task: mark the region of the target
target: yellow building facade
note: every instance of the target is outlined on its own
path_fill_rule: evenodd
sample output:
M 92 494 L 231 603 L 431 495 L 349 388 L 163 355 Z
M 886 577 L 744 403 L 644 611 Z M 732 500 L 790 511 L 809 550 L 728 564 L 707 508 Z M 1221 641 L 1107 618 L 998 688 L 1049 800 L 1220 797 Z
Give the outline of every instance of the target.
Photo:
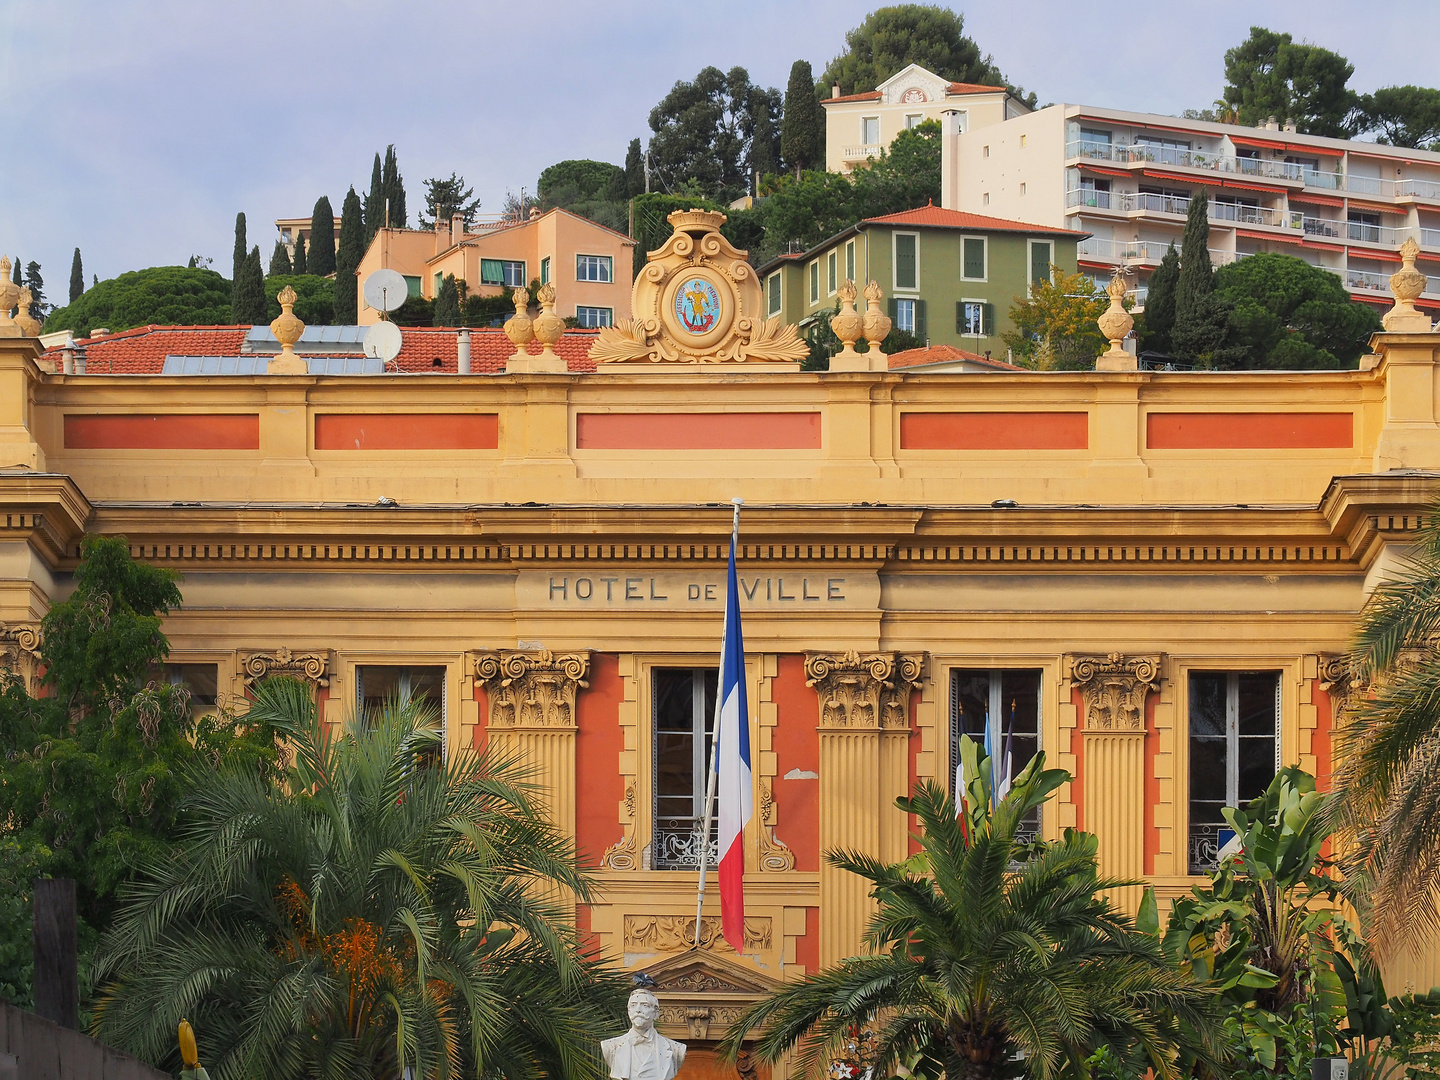
M 598 333 L 592 373 L 523 370 L 488 376 L 63 375 L 42 367 L 38 341 L 5 324 L 0 336 L 0 661 L 33 678 L 38 620 L 68 589 L 84 533 L 126 536 L 135 556 L 181 571 L 185 605 L 165 620 L 177 677 L 213 678 L 216 698 L 241 704 L 257 679 L 282 671 L 310 681 L 333 722 L 382 691 L 427 695 L 441 710 L 450 747 L 504 745 L 534 762 L 552 814 L 596 873 L 602 895 L 575 917 L 602 950 L 659 982 L 665 1032 L 690 1042 L 700 1072 L 720 1031 L 765 989 L 857 951 L 870 902 L 859 880 L 823 865 L 822 851 L 847 847 L 898 860 L 909 851 L 909 823 L 893 801 L 921 779 L 949 782 L 959 733 L 1012 734 L 1018 765 L 1037 746 L 1074 776 L 1032 826 L 1045 837 L 1075 825 L 1098 834 L 1104 872 L 1153 882 L 1163 897 L 1187 890 L 1215 853 L 1217 811 L 1292 762 L 1329 781 L 1335 710 L 1349 687 L 1340 659 L 1367 591 L 1399 558 L 1440 488 L 1440 332 L 1401 302 L 1359 371 L 909 373 L 847 348 L 828 372 L 800 372 L 794 330 L 762 317 L 756 276 L 717 231 L 720 215 L 688 212 L 634 284 L 633 318 Z M 700 949 L 692 949 L 701 753 L 719 651 L 731 497 L 744 498 L 739 552 L 757 815 L 746 837 L 746 944 L 738 955 L 718 935 L 718 909 L 707 909 Z M 874 286 L 833 320 L 841 339 L 884 338 L 883 298 Z M 1428 947 L 1393 958 L 1391 991 L 1440 983 L 1436 950 Z

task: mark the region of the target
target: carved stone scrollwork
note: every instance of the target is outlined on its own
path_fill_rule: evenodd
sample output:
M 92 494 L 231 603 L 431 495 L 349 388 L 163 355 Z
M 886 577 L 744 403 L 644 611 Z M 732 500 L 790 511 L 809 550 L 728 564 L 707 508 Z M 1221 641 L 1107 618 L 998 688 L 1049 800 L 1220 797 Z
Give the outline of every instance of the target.
M 295 651 L 287 647 L 282 647 L 270 652 L 257 652 L 241 654 L 240 665 L 247 689 L 253 689 L 257 683 L 267 678 L 278 676 L 287 676 L 309 682 L 318 687 L 329 686 L 332 668 L 330 650 L 308 651 Z
M 622 826 L 624 833 L 620 841 L 606 848 L 601 859 L 601 866 L 609 869 L 629 871 L 638 868 L 638 852 L 635 837 L 636 805 L 636 793 L 634 783 L 627 785 L 624 794 L 622 808 Z
M 1142 733 L 1145 728 L 1144 710 L 1146 694 L 1159 688 L 1160 655 L 1126 656 L 1118 652 L 1102 656 L 1076 656 L 1071 658 L 1071 682 L 1081 692 L 1084 705 L 1083 730 Z
M 1322 654 L 1319 658 L 1319 667 L 1318 672 L 1321 689 L 1328 693 L 1331 703 L 1332 722 L 1338 724 L 1359 687 L 1359 681 L 1352 674 L 1348 654 Z
M 793 870 L 795 863 L 795 856 L 792 850 L 775 836 L 774 829 L 777 817 L 773 794 L 769 783 L 763 781 L 760 786 L 759 843 L 759 866 L 761 871 L 777 873 Z
M 861 654 L 851 651 L 843 654 L 807 653 L 805 668 L 807 684 L 815 687 L 821 703 L 820 728 L 901 729 L 909 726 L 909 702 L 911 691 L 919 684 L 923 666 L 923 658 L 916 655 L 889 653 Z
M 485 686 L 489 701 L 489 726 L 493 728 L 512 727 L 574 727 L 577 690 L 588 686 L 589 651 L 556 655 L 545 649 L 534 652 L 509 651 L 480 653 L 475 658 L 475 677 Z
M 40 627 L 37 623 L 0 624 L 0 680 L 8 675 L 20 679 L 28 688 L 33 682 L 39 663 Z
M 625 952 L 653 953 L 680 952 L 694 947 L 695 921 L 693 915 L 627 915 L 623 922 L 623 948 Z M 766 952 L 772 945 L 772 920 L 766 917 L 747 917 L 744 921 L 745 949 L 750 952 Z M 717 916 L 704 916 L 701 921 L 700 948 L 707 950 L 730 950 L 721 932 L 721 919 Z M 678 981 L 671 989 L 703 991 L 722 987 L 718 981 L 714 986 L 697 983 L 681 985 Z

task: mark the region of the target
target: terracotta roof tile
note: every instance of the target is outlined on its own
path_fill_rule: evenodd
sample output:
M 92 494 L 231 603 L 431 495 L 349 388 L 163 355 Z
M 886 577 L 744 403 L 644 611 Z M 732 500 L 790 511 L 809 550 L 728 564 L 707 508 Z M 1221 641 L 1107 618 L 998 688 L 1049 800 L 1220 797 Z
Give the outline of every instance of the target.
M 1079 238 L 1088 234 L 1058 228 L 992 217 L 927 205 L 923 207 L 897 213 L 864 219 L 868 224 L 888 224 L 969 229 L 975 230 L 1017 232 L 1075 237 Z
M 1009 362 L 992 359 L 981 354 L 942 344 L 911 349 L 889 355 L 888 360 L 890 369 L 902 369 L 963 360 L 999 370 L 1014 371 L 1026 370 Z
M 956 82 L 952 82 L 947 85 L 947 93 L 954 95 L 986 93 L 1007 92 L 1007 88 L 1003 86 L 994 86 L 988 85 Z
M 249 326 L 222 326 L 180 327 L 151 325 L 100 337 L 76 340 L 85 352 L 87 371 L 92 374 L 160 374 L 167 356 L 239 356 Z M 394 363 L 401 372 L 454 372 L 458 371 L 457 336 L 454 329 L 403 327 L 401 350 Z M 499 328 L 482 328 L 471 332 L 472 373 L 500 373 L 515 349 Z M 571 371 L 588 372 L 597 368 L 588 355 L 598 331 L 568 329 L 556 349 Z M 59 364 L 61 349 L 48 349 L 43 357 Z M 540 344 L 531 342 L 527 350 L 533 355 L 540 354 Z M 305 356 L 352 355 L 305 352 Z
M 828 103 L 839 103 L 861 101 L 879 100 L 882 96 L 880 91 L 871 91 L 871 92 L 839 96 L 823 100 L 821 104 Z

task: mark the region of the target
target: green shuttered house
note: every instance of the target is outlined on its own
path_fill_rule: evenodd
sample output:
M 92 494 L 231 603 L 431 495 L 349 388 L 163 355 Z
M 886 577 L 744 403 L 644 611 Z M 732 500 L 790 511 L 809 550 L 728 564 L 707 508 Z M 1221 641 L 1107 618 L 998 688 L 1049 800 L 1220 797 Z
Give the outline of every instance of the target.
M 928 206 L 862 221 L 803 253 L 781 255 L 758 269 L 766 296 L 766 314 L 806 327 L 819 314 L 836 308 L 838 285 L 849 277 L 861 287 L 872 278 L 882 285 L 894 325 L 915 334 L 923 344 L 946 345 L 1004 360 L 1007 349 L 999 334 L 1010 327 L 1008 312 L 1015 298 L 1025 295 L 1032 280 L 1049 277 L 1052 263 L 1068 274 L 1076 271 L 1076 247 L 1083 233 Z

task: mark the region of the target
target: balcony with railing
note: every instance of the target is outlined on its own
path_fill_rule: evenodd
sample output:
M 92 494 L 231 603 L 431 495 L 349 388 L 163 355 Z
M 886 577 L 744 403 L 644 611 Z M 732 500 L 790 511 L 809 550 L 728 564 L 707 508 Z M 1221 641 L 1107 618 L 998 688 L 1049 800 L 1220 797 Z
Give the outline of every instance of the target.
M 1316 172 L 1294 163 L 1261 159 L 1242 158 L 1211 151 L 1190 150 L 1140 143 L 1125 145 L 1084 139 L 1070 141 L 1066 147 L 1066 158 L 1072 160 L 1099 160 L 1122 164 L 1150 164 L 1266 178 L 1294 182 L 1309 182 L 1308 174 Z M 1335 186 L 1326 182 L 1332 174 L 1318 173 L 1316 186 Z
M 851 146 L 845 147 L 843 151 L 843 158 L 847 161 L 863 161 L 873 157 L 878 158 L 884 149 L 883 144 L 865 144 L 867 145 Z
M 1078 257 L 1115 263 L 1140 262 L 1159 262 L 1171 245 L 1172 241 L 1144 240 L 1121 241 L 1090 237 L 1077 244 Z M 1212 265 L 1222 265 L 1234 260 L 1233 252 L 1210 249 Z

